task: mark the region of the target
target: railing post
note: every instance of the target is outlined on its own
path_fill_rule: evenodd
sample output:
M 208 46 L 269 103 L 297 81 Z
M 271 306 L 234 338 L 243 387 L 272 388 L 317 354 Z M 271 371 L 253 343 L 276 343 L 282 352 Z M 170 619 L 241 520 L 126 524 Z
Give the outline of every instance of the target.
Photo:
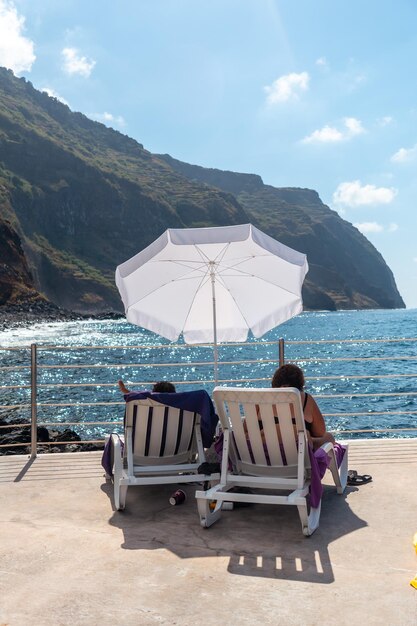
M 37 457 L 37 344 L 31 344 L 31 453 L 30 455 L 32 459 Z
M 279 366 L 281 367 L 285 362 L 285 353 L 284 355 L 285 349 L 285 345 L 284 340 L 282 337 L 279 341 Z

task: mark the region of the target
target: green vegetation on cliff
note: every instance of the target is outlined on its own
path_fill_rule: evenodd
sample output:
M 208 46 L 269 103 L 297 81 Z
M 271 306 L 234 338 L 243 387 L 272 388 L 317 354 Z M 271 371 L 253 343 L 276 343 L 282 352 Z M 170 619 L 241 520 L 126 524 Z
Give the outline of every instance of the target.
M 307 254 L 310 266 L 304 294 L 305 306 L 309 308 L 404 307 L 390 271 L 377 251 L 356 229 L 323 204 L 314 191 L 295 189 L 278 189 L 264 185 L 260 177 L 191 166 L 166 156 L 153 155 L 134 140 L 70 110 L 67 106 L 34 89 L 30 82 L 15 77 L 12 72 L 0 68 L 0 230 L 3 236 L 0 257 L 5 278 L 0 280 L 0 303 L 22 299 L 39 292 L 56 304 L 77 311 L 98 311 L 122 308 L 114 283 L 114 267 L 147 245 L 169 227 L 194 227 L 252 222 L 270 235 Z

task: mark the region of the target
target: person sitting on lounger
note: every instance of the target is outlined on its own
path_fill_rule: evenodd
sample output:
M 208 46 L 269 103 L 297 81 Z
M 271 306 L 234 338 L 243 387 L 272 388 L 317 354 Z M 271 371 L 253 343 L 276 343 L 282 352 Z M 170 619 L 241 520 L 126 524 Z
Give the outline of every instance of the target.
M 304 391 L 304 387 L 305 381 L 303 371 L 297 365 L 288 363 L 283 365 L 276 370 L 273 376 L 271 385 L 273 388 L 290 387 L 294 387 L 300 391 L 303 409 L 305 425 L 308 437 L 315 450 L 323 444 L 327 442 L 335 443 L 335 439 L 331 433 L 327 431 L 323 416 L 313 396 Z
M 157 393 L 176 393 L 176 389 L 173 383 L 166 381 L 159 381 L 154 384 L 152 388 L 152 392 Z M 121 392 L 125 395 L 130 393 L 130 390 L 127 388 L 122 380 L 118 380 L 118 385 Z

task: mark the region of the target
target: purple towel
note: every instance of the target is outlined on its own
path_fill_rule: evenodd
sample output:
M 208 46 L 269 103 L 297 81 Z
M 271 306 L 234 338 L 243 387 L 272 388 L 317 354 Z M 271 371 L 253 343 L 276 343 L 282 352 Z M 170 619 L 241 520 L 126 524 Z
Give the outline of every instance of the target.
M 113 476 L 113 461 L 112 457 L 113 445 L 111 436 L 105 445 L 104 450 L 102 455 L 101 464 L 104 469 L 109 476 Z M 121 451 L 123 456 L 124 443 L 120 438 L 118 434 L 119 439 L 121 444 Z
M 312 507 L 316 508 L 320 503 L 323 491 L 321 480 L 330 464 L 330 458 L 323 449 L 320 448 L 315 451 L 309 445 L 309 452 L 311 467 L 310 501 Z M 337 465 L 339 468 L 346 451 L 346 447 L 335 442 L 334 447 Z

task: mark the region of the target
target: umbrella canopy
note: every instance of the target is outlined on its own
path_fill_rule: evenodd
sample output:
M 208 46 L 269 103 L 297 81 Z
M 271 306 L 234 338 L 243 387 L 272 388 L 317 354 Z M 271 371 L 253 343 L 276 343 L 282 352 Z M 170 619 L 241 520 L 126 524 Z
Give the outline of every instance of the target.
M 116 283 L 121 295 L 128 321 L 157 333 L 172 341 L 177 339 L 182 331 L 185 343 L 237 342 L 246 341 L 250 329 L 256 338 L 302 311 L 301 287 L 308 268 L 306 256 L 280 243 L 250 224 L 233 226 L 186 229 L 168 229 L 148 247 L 116 268 Z

